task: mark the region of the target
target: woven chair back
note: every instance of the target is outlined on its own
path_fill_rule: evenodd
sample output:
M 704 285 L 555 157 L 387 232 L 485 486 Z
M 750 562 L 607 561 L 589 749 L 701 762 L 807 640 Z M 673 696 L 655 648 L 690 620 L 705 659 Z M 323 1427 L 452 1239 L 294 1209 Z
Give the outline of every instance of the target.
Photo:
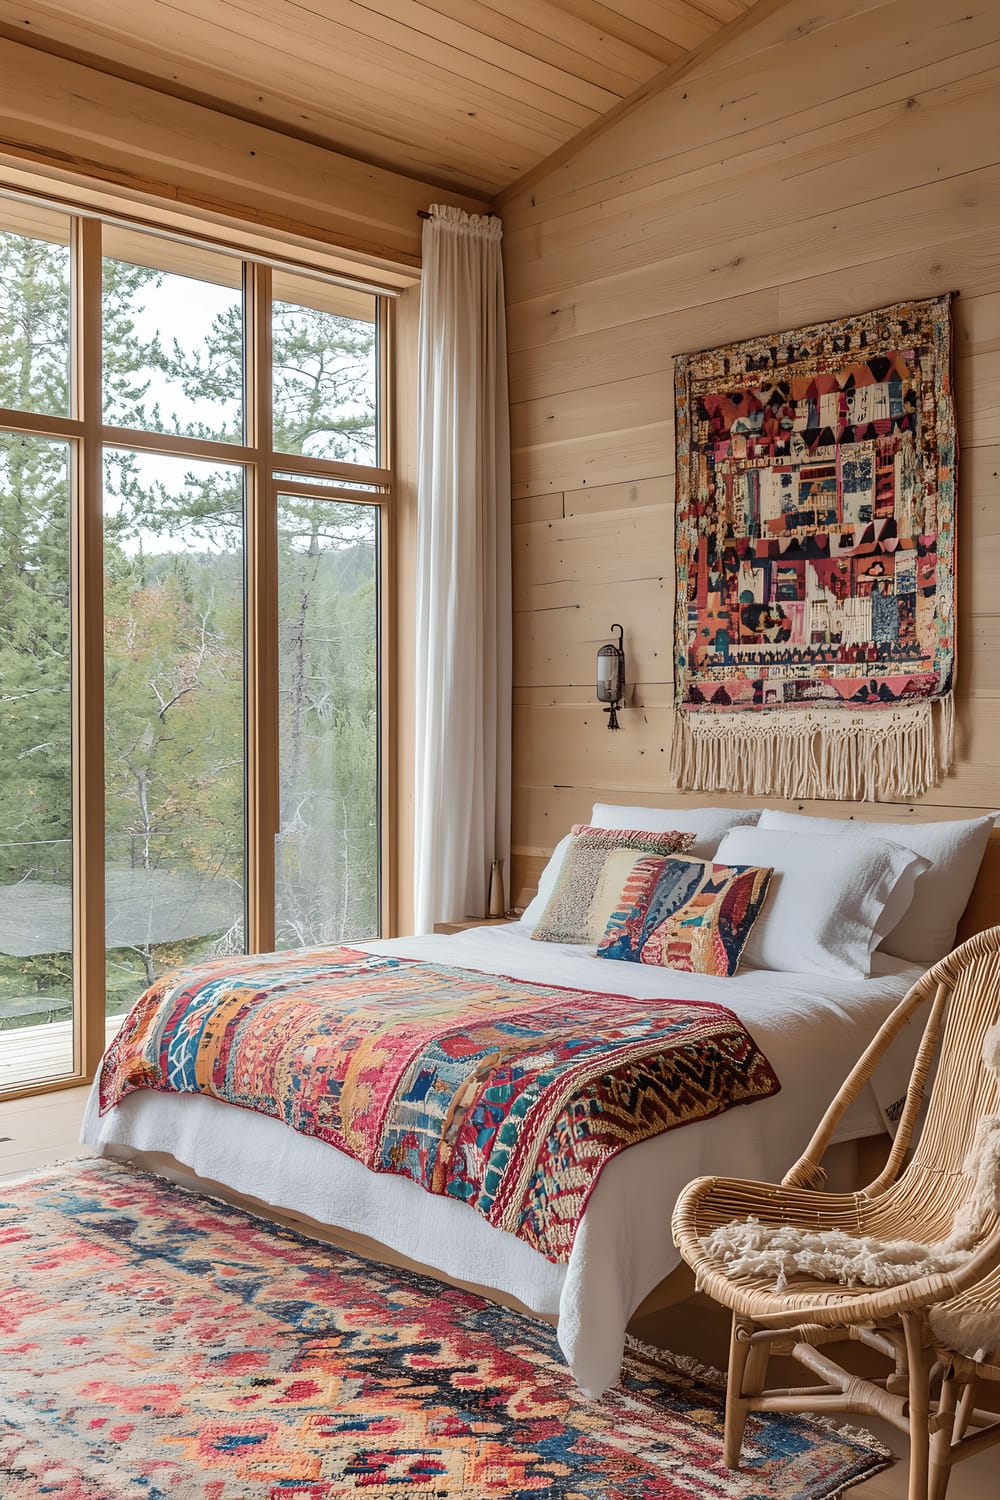
M 890 1195 L 909 1222 L 922 1223 L 927 1240 L 946 1237 L 955 1213 L 970 1194 L 974 1181 L 962 1171 L 982 1118 L 1000 1113 L 1000 1078 L 983 1062 L 983 1045 L 988 1032 L 1000 1018 L 1000 929 L 994 928 L 972 939 L 956 965 L 952 954 L 927 976 L 933 1004 L 911 1080 L 906 1112 L 913 1122 L 922 1095 L 926 1094 L 924 1117 L 908 1163 Z

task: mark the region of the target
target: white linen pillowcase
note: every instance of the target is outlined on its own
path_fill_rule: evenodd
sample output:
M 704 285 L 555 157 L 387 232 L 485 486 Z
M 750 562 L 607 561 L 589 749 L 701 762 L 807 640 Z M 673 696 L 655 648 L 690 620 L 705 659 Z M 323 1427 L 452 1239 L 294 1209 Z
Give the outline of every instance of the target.
M 928 866 L 928 861 L 908 849 L 884 839 L 862 837 L 848 840 L 831 840 L 800 833 L 756 827 L 734 829 L 722 839 L 717 856 L 719 863 L 773 867 L 774 873 L 766 902 L 742 953 L 742 963 L 755 968 L 791 972 L 810 972 L 847 977 L 870 977 L 872 953 L 888 920 L 895 920 L 911 899 L 915 880 Z
M 831 836 L 885 838 L 913 850 L 930 862 L 928 868 L 917 877 L 911 903 L 899 913 L 896 921 L 883 929 L 880 951 L 926 966 L 935 963 L 953 948 L 958 923 L 971 895 L 996 818 L 991 814 L 976 819 L 927 822 L 889 822 L 815 817 L 768 809 L 763 812 L 759 828 Z
M 732 827 L 756 825 L 761 810 L 726 807 L 685 807 L 661 808 L 597 803 L 593 806 L 591 824 L 596 827 L 611 829 L 640 829 L 653 833 L 672 831 L 695 832 L 696 841 L 687 852 L 691 856 L 704 860 L 713 860 L 720 841 Z

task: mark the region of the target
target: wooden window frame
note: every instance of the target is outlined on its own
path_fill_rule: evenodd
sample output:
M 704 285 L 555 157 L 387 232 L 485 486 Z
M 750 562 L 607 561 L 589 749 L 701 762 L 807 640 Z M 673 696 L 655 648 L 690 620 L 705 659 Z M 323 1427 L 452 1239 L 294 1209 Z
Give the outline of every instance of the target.
M 271 283 L 274 266 L 301 277 L 303 264 L 266 261 L 198 235 L 158 234 L 154 225 L 130 221 L 129 228 L 155 241 L 168 239 L 242 261 L 244 269 L 244 444 L 119 427 L 103 422 L 102 301 L 103 228 L 118 221 L 40 195 L 32 200 L 71 217 L 71 415 L 52 416 L 0 407 L 0 430 L 68 442 L 71 456 L 72 755 L 73 797 L 73 1070 L 0 1091 L 1 1102 L 90 1084 L 105 1051 L 105 923 L 103 454 L 106 447 L 227 464 L 244 470 L 245 482 L 246 917 L 248 954 L 274 949 L 274 842 L 279 826 L 277 502 L 278 494 L 353 502 L 378 508 L 379 842 L 379 914 L 382 933 L 393 932 L 397 909 L 394 857 L 398 842 L 396 672 L 394 659 L 396 561 L 393 543 L 394 289 L 375 286 L 359 276 L 356 288 L 376 298 L 378 464 L 372 466 L 283 453 L 272 447 Z M 327 282 L 336 279 L 318 270 L 305 272 Z M 28 196 L 0 191 L 0 201 Z

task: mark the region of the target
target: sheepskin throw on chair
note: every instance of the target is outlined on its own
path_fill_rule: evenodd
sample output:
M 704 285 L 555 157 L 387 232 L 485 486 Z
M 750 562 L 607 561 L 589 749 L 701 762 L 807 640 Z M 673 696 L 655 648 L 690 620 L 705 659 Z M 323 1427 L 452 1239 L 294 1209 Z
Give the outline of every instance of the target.
M 922 793 L 949 768 L 953 734 L 955 514 L 957 449 L 951 373 L 951 297 L 947 294 L 680 357 L 676 363 L 677 476 L 674 772 L 678 787 L 787 797 L 900 798 Z

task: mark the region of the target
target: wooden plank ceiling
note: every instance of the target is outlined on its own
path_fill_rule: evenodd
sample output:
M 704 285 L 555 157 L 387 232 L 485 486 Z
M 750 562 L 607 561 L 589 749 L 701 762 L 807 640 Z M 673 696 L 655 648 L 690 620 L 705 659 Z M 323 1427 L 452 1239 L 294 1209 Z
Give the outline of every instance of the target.
M 749 10 L 754 0 L 139 0 L 0 0 L 0 35 L 64 55 L 343 152 L 465 192 L 490 197 L 512 183 L 641 86 Z

